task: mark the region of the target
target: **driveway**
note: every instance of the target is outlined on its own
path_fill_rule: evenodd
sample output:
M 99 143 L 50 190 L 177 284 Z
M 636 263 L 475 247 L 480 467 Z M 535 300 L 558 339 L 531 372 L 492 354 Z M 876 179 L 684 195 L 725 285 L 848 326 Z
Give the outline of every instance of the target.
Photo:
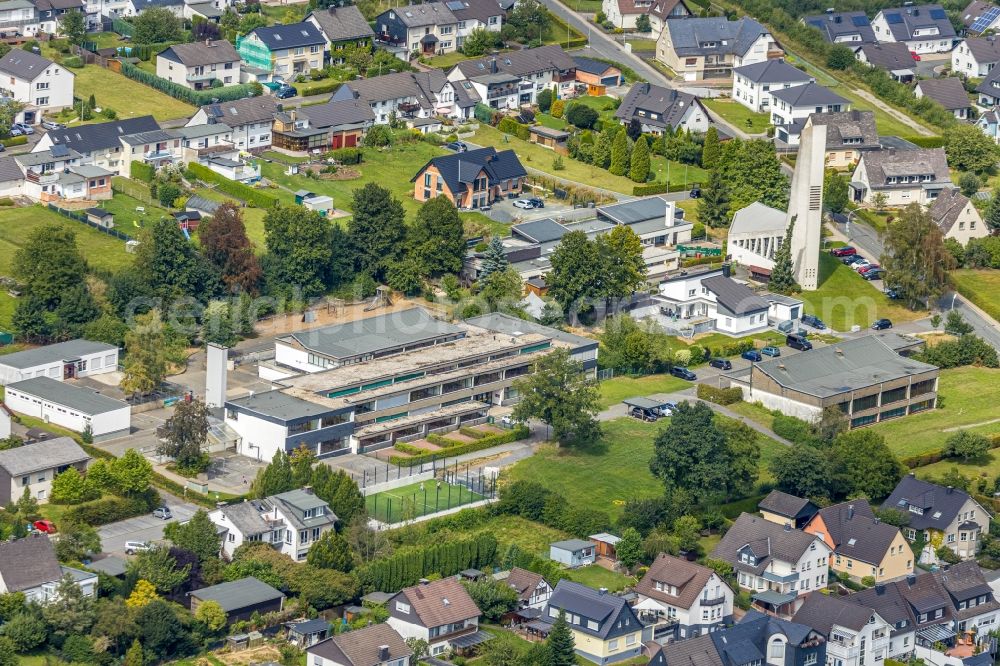
M 493 204 L 488 216 L 492 219 L 500 222 L 509 223 L 516 220 L 522 222 L 546 218 L 557 219 L 561 217 L 565 217 L 574 210 L 572 206 L 553 199 L 546 200 L 544 208 L 526 209 L 517 208 L 513 204 L 515 200 L 507 199 Z
M 154 541 L 162 539 L 166 524 L 172 522 L 184 522 L 190 519 L 198 508 L 196 505 L 184 502 L 177 498 L 161 492 L 165 504 L 170 508 L 173 515 L 171 520 L 165 521 L 149 515 L 140 516 L 99 527 L 97 531 L 100 537 L 103 551 L 110 554 L 124 555 L 126 541 Z

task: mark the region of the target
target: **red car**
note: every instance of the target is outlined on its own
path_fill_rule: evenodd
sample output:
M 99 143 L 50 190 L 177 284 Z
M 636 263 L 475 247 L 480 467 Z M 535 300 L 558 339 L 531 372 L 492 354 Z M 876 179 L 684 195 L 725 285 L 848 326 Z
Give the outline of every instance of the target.
M 858 274 L 864 275 L 868 273 L 873 270 L 881 270 L 881 267 L 877 263 L 873 263 L 866 266 L 864 266 L 858 269 Z
M 853 255 L 857 254 L 856 249 L 850 246 L 840 247 L 831 249 L 830 254 L 835 257 L 844 257 Z
M 38 520 L 33 523 L 34 529 L 48 534 L 56 533 L 56 526 L 51 521 L 47 520 Z
M 918 62 L 921 61 L 921 56 L 915 52 L 911 50 L 910 55 L 912 56 L 913 60 Z

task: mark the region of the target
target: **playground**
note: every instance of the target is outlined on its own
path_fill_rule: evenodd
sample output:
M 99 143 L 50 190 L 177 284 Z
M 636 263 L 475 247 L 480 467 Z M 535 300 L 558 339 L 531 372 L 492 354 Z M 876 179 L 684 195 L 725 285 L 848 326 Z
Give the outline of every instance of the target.
M 438 479 L 433 479 L 366 496 L 366 507 L 370 517 L 383 523 L 390 524 L 411 520 L 486 499 L 495 495 L 494 481 L 490 478 L 480 476 L 470 479 L 469 485 L 481 492 L 475 492 L 464 484 L 454 484 Z

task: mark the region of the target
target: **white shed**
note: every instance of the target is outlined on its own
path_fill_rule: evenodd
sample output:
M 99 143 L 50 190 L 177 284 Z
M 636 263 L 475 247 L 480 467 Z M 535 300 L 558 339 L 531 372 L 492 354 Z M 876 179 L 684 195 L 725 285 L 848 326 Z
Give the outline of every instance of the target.
M 11 354 L 0 356 L 0 386 L 35 377 L 47 377 L 57 381 L 106 373 L 116 371 L 118 362 L 118 348 L 114 345 L 82 339 L 76 339 Z
M 7 384 L 5 391 L 6 403 L 11 410 L 41 419 L 77 432 L 83 432 L 89 424 L 94 439 L 125 435 L 129 433 L 131 408 L 128 403 L 106 396 L 88 388 L 73 385 L 42 376 Z

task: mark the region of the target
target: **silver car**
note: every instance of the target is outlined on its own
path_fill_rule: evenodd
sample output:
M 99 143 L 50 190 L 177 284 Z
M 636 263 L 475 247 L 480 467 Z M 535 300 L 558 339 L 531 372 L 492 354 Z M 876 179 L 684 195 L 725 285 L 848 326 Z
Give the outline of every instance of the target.
M 154 510 L 152 514 L 154 517 L 159 518 L 163 520 L 169 520 L 172 518 L 172 514 L 169 508 L 164 506 L 165 507 L 160 507 Z
M 129 555 L 133 555 L 140 552 L 145 552 L 151 550 L 152 546 L 149 542 L 139 541 L 125 541 L 125 552 Z

